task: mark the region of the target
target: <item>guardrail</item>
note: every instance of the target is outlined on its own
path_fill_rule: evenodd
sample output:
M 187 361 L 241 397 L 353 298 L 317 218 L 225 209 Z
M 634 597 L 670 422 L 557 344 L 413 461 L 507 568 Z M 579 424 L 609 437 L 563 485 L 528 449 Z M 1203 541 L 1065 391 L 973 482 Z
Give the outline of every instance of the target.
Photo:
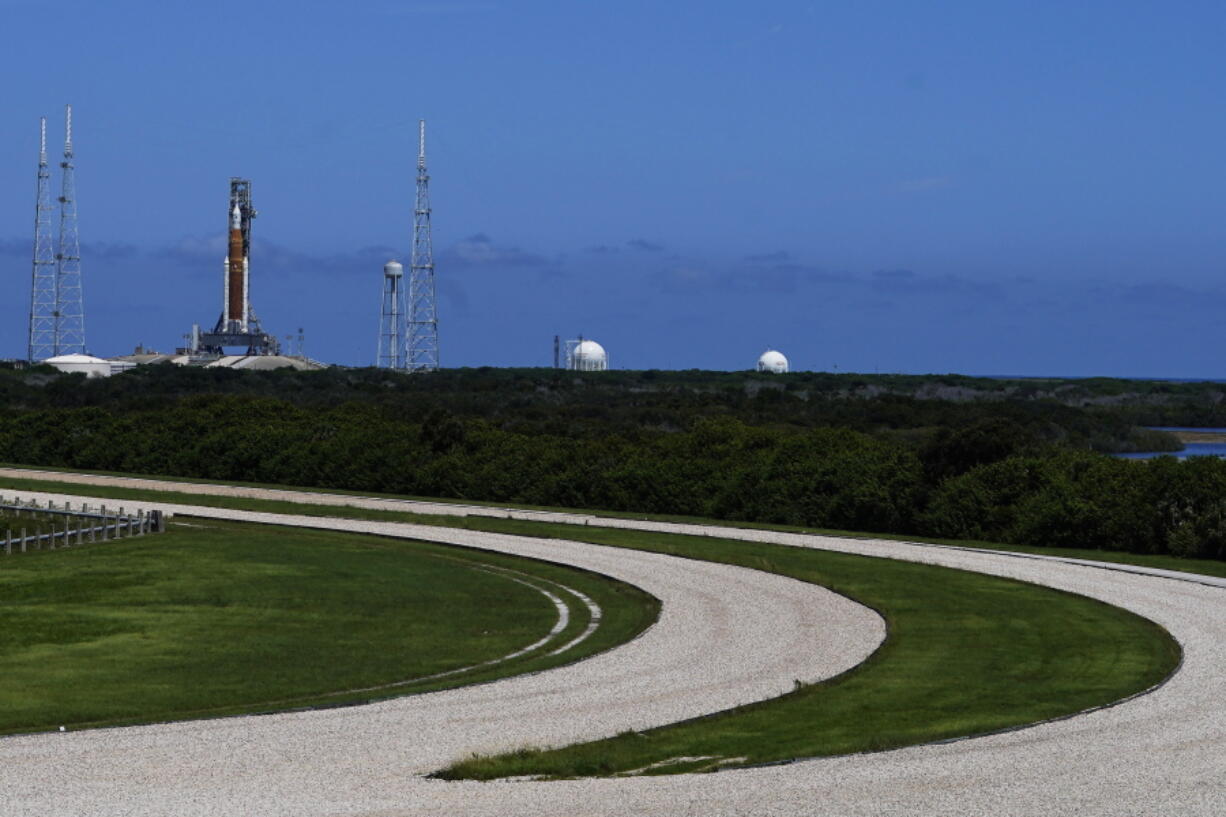
M 14 525 L 8 525 L 2 541 L 4 554 L 24 553 L 30 550 L 55 549 L 137 536 L 165 532 L 165 516 L 159 511 L 127 513 L 123 507 L 113 510 L 102 504 L 95 510 L 83 502 L 78 510 L 72 510 L 72 502 L 66 502 L 60 507 L 49 499 L 43 506 L 34 500 L 22 501 L 18 496 L 10 500 L 0 496 L 0 512 L 19 521 L 25 512 L 36 532 L 30 534 L 27 527 L 21 527 L 18 534 L 14 536 Z

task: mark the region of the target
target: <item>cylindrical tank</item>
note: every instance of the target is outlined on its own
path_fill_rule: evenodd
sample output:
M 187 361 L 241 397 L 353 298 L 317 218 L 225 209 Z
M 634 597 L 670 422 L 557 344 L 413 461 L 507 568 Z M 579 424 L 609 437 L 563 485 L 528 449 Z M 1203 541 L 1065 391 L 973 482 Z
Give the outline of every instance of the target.
M 399 278 L 403 276 L 403 266 L 397 260 L 390 260 L 385 264 L 384 269 L 385 277 L 392 278 Z

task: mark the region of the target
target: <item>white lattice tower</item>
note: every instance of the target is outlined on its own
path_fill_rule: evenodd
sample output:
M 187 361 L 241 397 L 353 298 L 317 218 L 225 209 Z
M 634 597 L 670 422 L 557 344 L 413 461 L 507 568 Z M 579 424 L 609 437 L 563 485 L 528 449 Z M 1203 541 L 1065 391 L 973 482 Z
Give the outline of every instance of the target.
M 75 187 L 72 133 L 72 110 L 69 104 L 65 112 L 66 134 L 63 159 L 61 163 L 62 185 L 59 199 L 60 211 L 59 237 L 56 252 L 56 286 L 55 355 L 86 352 L 85 319 Z
M 40 119 L 40 149 L 37 179 L 35 224 L 33 246 L 33 263 L 29 325 L 28 360 L 33 362 L 56 356 L 56 262 L 52 234 L 52 205 L 50 187 L 50 176 L 46 148 L 46 118 Z
M 432 252 L 431 219 L 425 152 L 425 120 L 419 120 L 419 153 L 418 157 L 413 239 L 408 292 L 409 309 L 407 331 L 405 368 L 412 372 L 433 371 L 439 367 L 438 326 L 435 291 L 435 271 Z

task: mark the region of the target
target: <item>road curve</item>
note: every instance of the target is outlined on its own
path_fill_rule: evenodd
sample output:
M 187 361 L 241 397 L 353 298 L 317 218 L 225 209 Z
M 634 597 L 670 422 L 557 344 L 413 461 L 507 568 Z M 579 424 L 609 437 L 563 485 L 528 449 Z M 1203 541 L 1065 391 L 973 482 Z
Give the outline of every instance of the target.
M 916 561 L 1012 577 L 1087 595 L 1132 610 L 1165 626 L 1184 647 L 1183 668 L 1157 691 L 1109 709 L 1010 733 L 945 744 L 708 775 L 559 782 L 448 783 L 386 774 L 386 752 L 404 752 L 406 740 L 373 740 L 366 732 L 349 736 L 351 750 L 335 779 L 314 779 L 315 766 L 300 767 L 296 755 L 274 753 L 257 769 L 225 763 L 228 774 L 207 776 L 208 783 L 167 785 L 165 769 L 174 763 L 149 757 L 160 752 L 175 758 L 196 731 L 262 722 L 263 718 L 111 731 L 107 735 L 129 735 L 123 755 L 138 774 L 107 789 L 96 768 L 124 766 L 124 761 L 73 753 L 72 769 L 58 767 L 60 736 L 0 741 L 0 785 L 5 794 L 23 777 L 13 767 L 55 769 L 55 796 L 44 786 L 39 813 L 56 813 L 58 795 L 93 790 L 97 809 L 68 809 L 62 813 L 157 813 L 142 798 L 161 797 L 160 810 L 184 814 L 338 814 L 389 817 L 396 815 L 629 815 L 815 815 L 1221 815 L 1226 811 L 1226 595 L 1216 580 L 1190 581 L 1137 570 L 999 553 L 872 540 L 857 540 L 719 527 L 590 518 L 592 524 L 712 535 Z M 296 722 L 315 734 L 330 735 L 346 726 L 314 713 Z M 479 719 L 459 724 L 471 749 L 488 748 Z M 531 518 L 584 523 L 585 515 L 532 513 Z M 12 756 L 9 745 L 38 747 L 33 756 Z M 616 652 L 556 672 L 571 672 L 612 658 Z M 183 512 L 207 516 L 220 511 L 192 506 Z M 522 512 L 481 508 L 481 514 L 505 516 Z M 417 502 L 432 514 L 449 507 Z M 496 700 L 501 683 L 483 689 Z M 572 721 L 568 726 L 581 733 L 586 724 Z M 246 733 L 228 737 L 245 745 Z M 182 483 L 175 491 L 201 487 Z M 388 704 L 365 709 L 382 713 Z
M 750 569 L 603 546 L 407 524 L 294 516 L 161 503 L 139 503 L 142 508 L 202 517 L 386 535 L 471 546 L 580 566 L 634 584 L 659 598 L 663 606 L 657 623 L 632 642 L 571 666 L 494 683 L 337 709 L 0 739 L 0 815 L 335 815 L 391 807 L 419 796 L 429 784 L 421 776 L 475 751 L 490 752 L 603 737 L 705 714 L 789 692 L 797 681 L 816 681 L 843 672 L 864 660 L 885 638 L 884 621 L 870 609 L 812 584 Z M 81 497 L 22 492 L 21 497 L 60 502 Z M 92 505 L 115 504 L 115 500 L 83 498 Z

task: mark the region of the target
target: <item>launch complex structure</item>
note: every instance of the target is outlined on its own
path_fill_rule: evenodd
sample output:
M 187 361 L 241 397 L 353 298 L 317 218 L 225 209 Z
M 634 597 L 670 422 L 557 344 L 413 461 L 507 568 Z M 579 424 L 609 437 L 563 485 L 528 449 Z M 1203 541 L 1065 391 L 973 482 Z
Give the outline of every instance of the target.
M 38 168 L 28 353 L 30 363 L 73 356 L 89 359 L 57 362 L 104 367 L 106 361 L 86 355 L 85 324 L 75 190 L 71 106 L 66 106 L 64 155 L 61 164 L 62 187 L 58 198 L 59 228 L 57 240 L 52 237 L 53 203 L 47 154 L 45 117 L 40 122 L 40 151 Z M 133 355 L 111 359 L 120 367 L 165 360 L 184 365 L 218 365 L 266 369 L 278 365 L 282 349 L 276 336 L 264 330 L 250 300 L 251 223 L 259 215 L 252 202 L 252 181 L 232 176 L 229 183 L 227 253 L 223 265 L 221 313 L 211 331 L 202 331 L 200 323 L 193 325 L 185 347 L 168 356 L 138 348 Z M 439 343 L 428 170 L 426 165 L 425 120 L 420 120 L 411 255 L 407 276 L 401 263 L 390 261 L 385 267 L 377 365 L 406 372 L 430 372 L 439 368 Z M 298 329 L 298 363 L 323 366 L 302 356 L 302 329 Z
M 248 356 L 277 355 L 281 352 L 276 337 L 263 331 L 249 300 L 251 222 L 258 214 L 252 204 L 250 180 L 232 177 L 230 181 L 230 190 L 228 214 L 228 252 L 224 262 L 222 312 L 212 331 L 202 333 L 198 324 L 193 326 L 190 341 L 189 353 L 194 357 L 219 357 L 225 354 L 226 347 L 242 347 Z

